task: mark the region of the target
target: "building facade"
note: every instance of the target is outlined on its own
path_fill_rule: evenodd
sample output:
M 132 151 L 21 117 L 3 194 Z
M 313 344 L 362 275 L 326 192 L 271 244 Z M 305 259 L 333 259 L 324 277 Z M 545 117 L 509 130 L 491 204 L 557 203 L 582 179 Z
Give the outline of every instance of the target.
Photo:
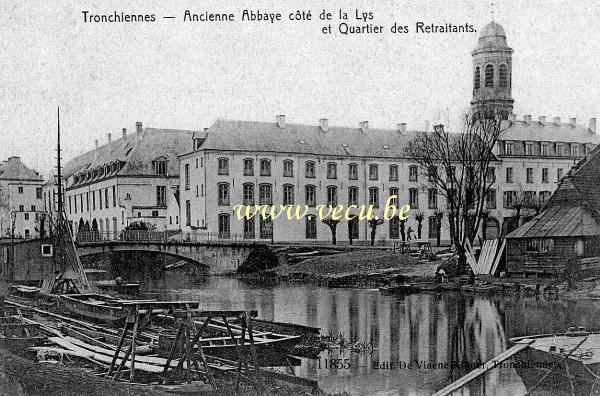
M 179 206 L 178 202 L 179 170 L 177 155 L 185 151 L 192 141 L 193 131 L 145 128 L 138 121 L 134 134 L 128 135 L 124 128 L 120 139 L 112 140 L 110 133 L 104 146 L 98 146 L 97 140 L 95 149 L 68 162 L 63 171 L 65 182 L 65 209 L 67 217 L 75 234 L 82 231 L 96 233 L 104 238 L 117 239 L 121 231 L 134 222 L 142 222 L 159 231 L 179 228 Z
M 208 233 L 220 237 L 302 242 L 323 242 L 331 240 L 330 227 L 319 221 L 315 213 L 318 204 L 365 205 L 372 204 L 380 218 L 387 199 L 394 194 L 400 196 L 397 205 L 409 204 L 412 208 L 406 225 L 394 220 L 379 225 L 376 230 L 376 243 L 385 244 L 401 239 L 401 227 L 407 235 L 410 227 L 413 238 L 436 239 L 438 214 L 446 210 L 445 203 L 413 159 L 406 157 L 405 148 L 416 132 L 407 130 L 405 123 L 392 130 L 372 129 L 366 120 L 356 128 L 330 127 L 326 119 L 321 119 L 315 126 L 286 123 L 285 116 L 279 115 L 274 122 L 259 122 L 219 120 L 204 132 L 196 135 L 187 153 L 180 156 L 180 175 L 181 229 L 187 233 Z M 493 188 L 486 200 L 488 216 L 485 222 L 485 238 L 497 238 L 504 228 L 508 232 L 540 210 L 567 171 L 598 144 L 595 119 L 591 119 L 588 126 L 579 125 L 573 117 L 566 123 L 557 117 L 548 122 L 544 116 L 534 121 L 529 114 L 519 119 L 513 114 L 512 81 L 512 49 L 508 46 L 504 30 L 499 24 L 493 22 L 484 27 L 473 55 L 473 112 L 490 105 L 500 110 L 506 126 L 494 150 L 497 160 L 493 162 Z M 241 204 L 296 205 L 309 206 L 308 215 L 301 221 L 289 221 L 282 216 L 274 220 L 237 220 L 234 206 Z M 351 241 L 366 242 L 370 237 L 370 228 L 366 221 L 342 220 L 337 226 L 337 240 L 343 243 Z M 441 240 L 449 240 L 448 230 L 442 216 Z M 517 213 L 521 219 L 514 224 Z
M 34 170 L 24 165 L 19 157 L 11 157 L 0 164 L 0 227 L 1 237 L 8 238 L 32 238 L 40 236 L 40 232 L 44 227 L 42 187 L 44 182 L 42 177 Z

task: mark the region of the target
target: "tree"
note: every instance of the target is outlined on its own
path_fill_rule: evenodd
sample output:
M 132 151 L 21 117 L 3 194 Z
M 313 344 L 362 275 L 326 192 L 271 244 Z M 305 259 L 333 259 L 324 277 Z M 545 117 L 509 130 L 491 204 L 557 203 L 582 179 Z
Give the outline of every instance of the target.
M 400 229 L 401 239 L 403 243 L 406 239 L 406 233 L 405 229 L 406 219 L 400 219 Z
M 433 213 L 436 219 L 436 240 L 437 246 L 440 246 L 441 242 L 441 230 L 442 220 L 444 216 L 444 212 L 441 210 L 437 210 Z
M 495 174 L 490 165 L 496 160 L 493 150 L 501 133 L 510 127 L 511 123 L 492 107 L 463 115 L 460 132 L 452 133 L 445 130 L 443 125 L 436 125 L 433 132 L 418 132 L 406 147 L 406 152 L 418 165 L 427 178 L 428 185 L 437 189 L 438 193 L 446 199 L 448 221 L 452 242 L 458 255 L 461 268 L 465 269 L 466 263 L 465 247 L 468 240 L 471 244 L 481 223 L 481 215 L 485 205 L 485 199 L 495 180 Z
M 370 235 L 370 245 L 374 247 L 376 232 L 376 230 L 379 225 L 383 224 L 383 219 L 377 219 L 373 218 L 368 221 L 369 226 L 371 230 Z
M 336 236 L 337 226 L 340 221 L 341 220 L 337 219 L 327 218 L 328 219 L 323 219 L 322 222 L 327 225 L 330 229 L 332 237 L 332 244 L 336 246 L 337 240 Z
M 415 215 L 415 219 L 417 222 L 418 223 L 417 228 L 417 239 L 419 239 L 420 240 L 422 236 L 422 223 L 424 219 L 424 214 L 421 212 L 417 212 Z

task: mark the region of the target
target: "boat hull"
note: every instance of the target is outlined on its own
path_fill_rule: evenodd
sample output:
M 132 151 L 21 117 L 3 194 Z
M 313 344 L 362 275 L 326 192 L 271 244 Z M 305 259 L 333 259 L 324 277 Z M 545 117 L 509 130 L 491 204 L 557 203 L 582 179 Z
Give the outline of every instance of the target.
M 61 295 L 59 300 L 60 304 L 74 314 L 90 319 L 109 324 L 117 324 L 123 322 L 127 316 L 127 311 L 120 306 L 102 305 L 90 303 L 90 302 L 84 298 L 98 298 L 102 300 L 107 300 L 107 296 L 91 295 Z

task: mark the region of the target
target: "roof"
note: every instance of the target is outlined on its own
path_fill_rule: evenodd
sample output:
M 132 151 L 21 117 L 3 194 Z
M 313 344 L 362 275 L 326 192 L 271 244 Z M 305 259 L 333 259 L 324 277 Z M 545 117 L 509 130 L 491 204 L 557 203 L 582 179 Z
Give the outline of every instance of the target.
M 493 21 L 488 24 L 482 29 L 480 34 L 478 43 L 474 51 L 489 50 L 501 48 L 510 50 L 507 44 L 506 39 L 506 35 L 504 30 L 501 25 Z
M 156 160 L 167 160 L 167 174 L 176 177 L 179 173 L 179 169 L 177 156 L 185 152 L 191 145 L 194 131 L 169 129 L 146 128 L 139 134 L 132 134 L 126 137 L 114 140 L 109 143 L 81 155 L 68 162 L 63 169 L 63 175 L 65 179 L 78 173 L 103 167 L 110 164 L 119 163 L 118 171 L 111 172 L 110 175 L 135 176 L 155 175 L 152 162 Z
M 542 122 L 536 121 L 512 121 L 512 125 L 505 130 L 501 135 L 499 140 L 530 141 L 555 142 L 564 142 L 587 143 L 600 144 L 600 136 L 585 126 L 579 125 L 573 125 L 569 123 Z
M 403 133 L 396 130 L 350 128 L 330 126 L 326 132 L 319 126 L 286 123 L 284 127 L 279 127 L 277 123 L 271 122 L 238 121 L 230 120 L 217 120 L 208 130 L 208 135 L 200 148 L 207 150 L 278 152 L 299 153 L 345 157 L 349 156 L 382 158 L 395 157 L 406 157 L 405 148 L 418 132 L 410 131 Z
M 4 161 L 0 164 L 0 180 L 23 181 L 43 181 L 42 176 L 36 171 L 27 167 L 21 162 L 20 157 L 10 157 L 8 160 Z
M 544 211 L 533 219 L 507 235 L 507 238 L 535 238 L 558 237 L 565 237 L 588 236 L 600 235 L 600 226 L 596 221 L 592 212 L 581 205 L 562 205 L 560 206 L 553 206 Z

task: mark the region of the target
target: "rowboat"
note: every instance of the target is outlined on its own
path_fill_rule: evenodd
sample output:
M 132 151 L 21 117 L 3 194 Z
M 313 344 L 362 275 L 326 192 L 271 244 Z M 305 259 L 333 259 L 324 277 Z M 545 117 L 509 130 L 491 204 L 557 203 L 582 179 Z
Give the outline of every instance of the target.
M 594 386 L 600 379 L 600 332 L 589 333 L 581 328 L 577 329 L 571 328 L 566 333 L 537 335 L 510 339 L 511 342 L 515 343 L 525 339 L 532 340 L 529 347 L 522 351 L 515 362 L 515 370 L 522 380 L 528 391 L 531 392 L 535 390 L 542 393 L 546 392 L 554 394 L 571 394 L 573 389 L 575 394 L 590 395 Z
M 124 294 L 130 295 L 139 293 L 140 287 L 140 282 L 132 282 L 118 283 L 114 280 L 99 280 L 93 282 L 93 285 L 102 290 L 108 292 Z
M 129 310 L 122 305 L 126 302 L 129 303 L 137 302 L 142 303 L 156 301 L 154 300 L 123 300 L 104 295 L 91 293 L 89 294 L 71 294 L 53 295 L 54 298 L 58 300 L 59 304 L 73 313 L 89 319 L 91 319 L 109 324 L 117 324 L 123 322 L 126 318 Z
M 41 334 L 39 330 L 39 325 L 35 324 L 26 324 L 17 318 L 11 317 L 0 317 L 0 348 L 8 350 L 16 354 L 23 356 L 27 354 L 30 347 L 42 345 L 47 338 Z
M 23 285 L 11 285 L 12 292 L 17 295 L 28 298 L 33 298 L 37 297 L 40 292 L 40 288 L 38 287 L 29 286 Z

